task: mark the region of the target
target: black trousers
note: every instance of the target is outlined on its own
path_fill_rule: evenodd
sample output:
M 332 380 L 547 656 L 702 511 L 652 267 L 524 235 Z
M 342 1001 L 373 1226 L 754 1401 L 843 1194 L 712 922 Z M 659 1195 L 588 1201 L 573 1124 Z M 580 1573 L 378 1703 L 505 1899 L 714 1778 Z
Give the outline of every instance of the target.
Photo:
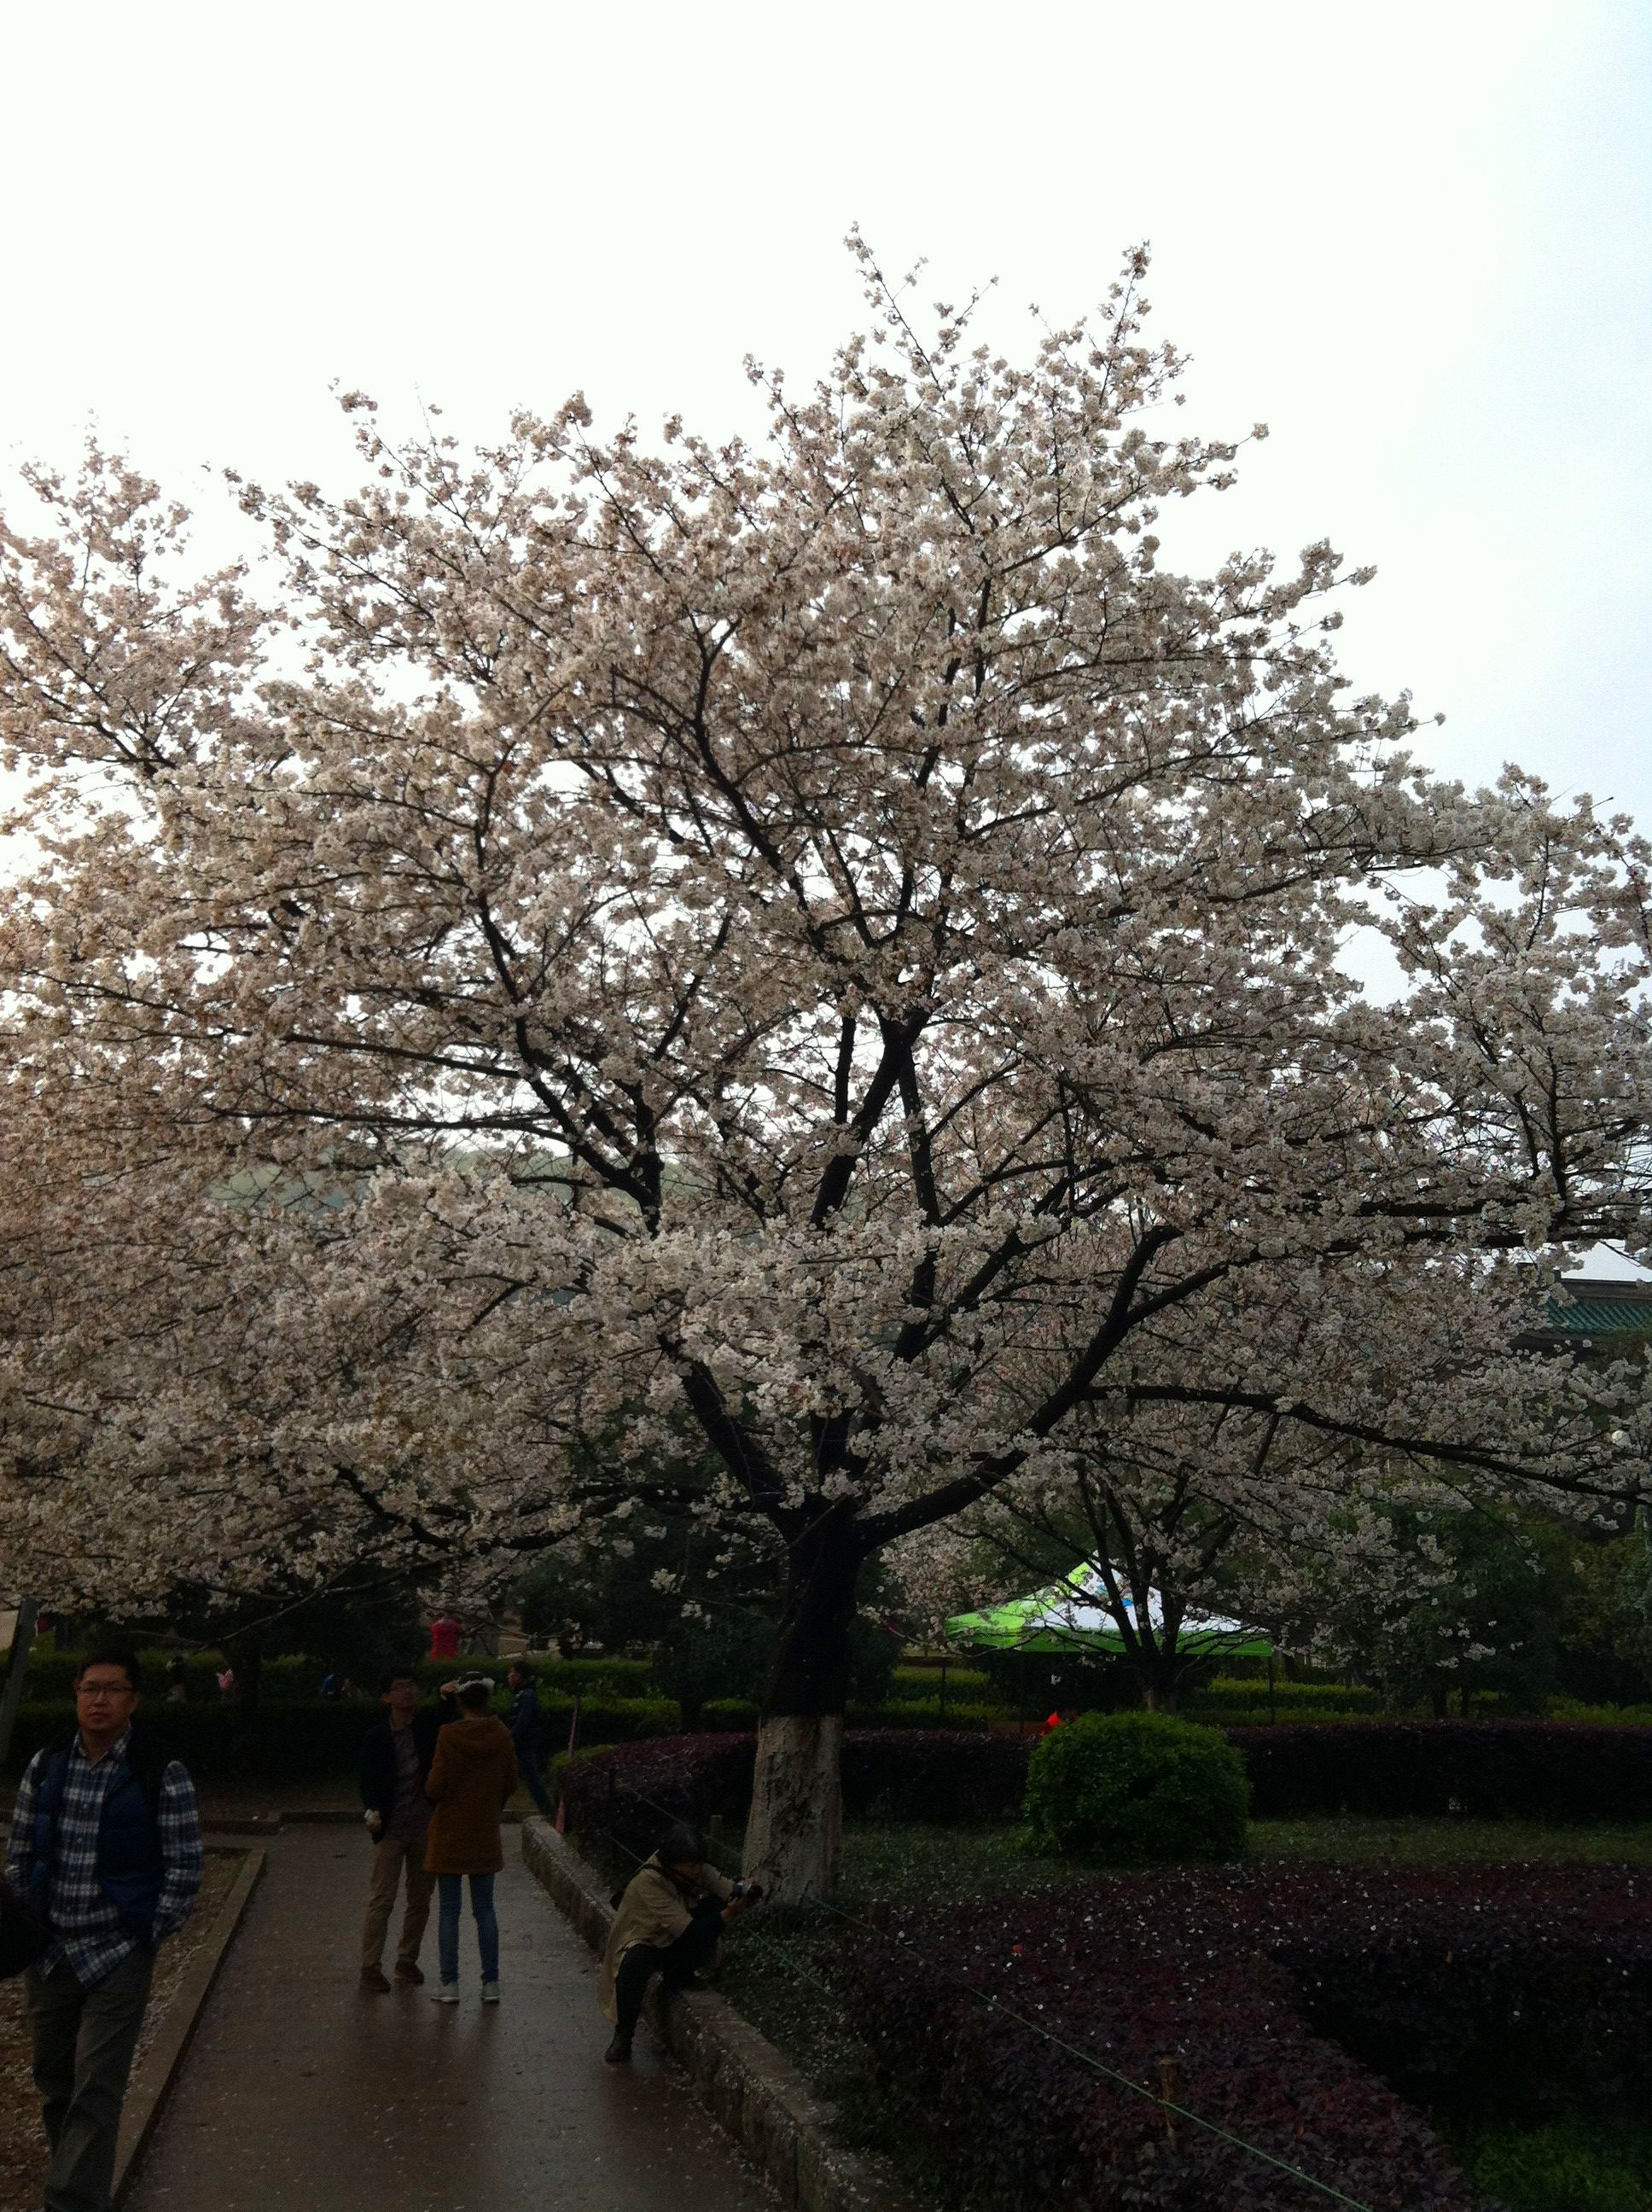
M 616 1972 L 616 1990 L 618 2033 L 629 2041 L 634 2035 L 649 1982 L 656 1972 L 662 1972 L 668 1985 L 681 1984 L 708 1960 L 722 1932 L 722 1905 L 716 1899 L 706 1899 L 695 1909 L 689 1928 L 667 1946 L 635 1944 L 624 1953 Z
M 139 1948 L 130 1952 L 96 1984 L 83 1987 L 66 1964 L 59 1964 L 47 1978 L 31 1967 L 25 1976 L 27 2010 L 33 2035 L 34 2081 L 40 2095 L 51 2160 L 43 2194 L 46 2212 L 107 2212 L 121 2111 L 150 1987 L 155 1954 Z

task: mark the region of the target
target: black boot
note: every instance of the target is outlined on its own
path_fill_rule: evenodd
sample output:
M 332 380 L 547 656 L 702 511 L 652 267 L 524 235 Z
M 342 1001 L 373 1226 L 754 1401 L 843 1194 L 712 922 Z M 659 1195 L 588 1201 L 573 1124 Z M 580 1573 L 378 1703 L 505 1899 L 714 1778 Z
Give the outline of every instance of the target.
M 618 2027 L 604 2055 L 604 2062 L 611 2066 L 629 2063 L 632 2055 L 632 2036 L 623 2027 Z

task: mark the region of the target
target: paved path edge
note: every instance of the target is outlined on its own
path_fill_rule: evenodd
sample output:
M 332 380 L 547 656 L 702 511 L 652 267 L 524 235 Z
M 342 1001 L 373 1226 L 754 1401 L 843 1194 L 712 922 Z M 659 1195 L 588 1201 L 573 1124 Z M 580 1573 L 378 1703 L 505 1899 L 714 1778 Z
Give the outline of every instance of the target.
M 252 1848 L 219 1914 L 208 1941 L 179 1983 L 160 2033 L 136 2068 L 123 2110 L 111 2194 L 111 2203 L 118 2203 L 133 2177 L 184 2061 L 207 1999 L 264 1869 L 267 1853 Z
M 647 2008 L 652 2027 L 666 2050 L 683 2065 L 700 2101 L 736 2139 L 779 2194 L 784 2205 L 799 2212 L 916 2212 L 911 2200 L 894 2190 L 871 2161 L 829 2141 L 834 2108 L 815 2096 L 797 2069 L 719 1994 L 703 1990 L 666 1991 L 657 1984 Z M 600 1877 L 542 1817 L 524 1820 L 521 1846 L 527 1867 L 578 1934 L 598 1953 L 604 1946 L 614 1914 Z

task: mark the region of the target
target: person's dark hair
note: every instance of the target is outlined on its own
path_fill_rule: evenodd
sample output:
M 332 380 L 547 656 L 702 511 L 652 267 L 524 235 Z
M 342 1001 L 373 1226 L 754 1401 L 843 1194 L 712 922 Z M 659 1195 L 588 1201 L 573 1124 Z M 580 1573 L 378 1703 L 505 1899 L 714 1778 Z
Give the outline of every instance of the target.
M 135 1693 L 142 1690 L 142 1668 L 136 1652 L 131 1647 L 113 1644 L 95 1648 L 82 1659 L 75 1674 L 74 1683 L 77 1686 L 87 1672 L 94 1666 L 118 1666 L 125 1671 L 130 1686 Z
M 479 1712 L 487 1710 L 491 1702 L 494 1684 L 485 1680 L 472 1680 L 461 1685 L 457 1693 L 459 1703 L 468 1711 Z
M 380 1684 L 380 1695 L 387 1694 L 397 1681 L 408 1680 L 417 1681 L 416 1669 L 413 1664 L 406 1663 L 388 1668 L 381 1675 Z
M 533 1680 L 531 1671 L 524 1661 L 519 1659 L 513 1661 L 507 1671 L 507 1680 L 513 1679 L 530 1680 Z
M 698 1829 L 689 1822 L 677 1822 L 667 1831 L 659 1845 L 658 1856 L 664 1866 L 701 1863 L 707 1852 L 704 1839 Z

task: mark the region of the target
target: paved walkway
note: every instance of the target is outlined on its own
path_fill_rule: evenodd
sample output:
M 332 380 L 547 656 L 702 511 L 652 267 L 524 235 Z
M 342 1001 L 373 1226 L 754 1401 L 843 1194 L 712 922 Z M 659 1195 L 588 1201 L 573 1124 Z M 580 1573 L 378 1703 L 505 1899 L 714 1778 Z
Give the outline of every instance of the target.
M 507 1830 L 507 1869 L 497 1882 L 503 2002 L 483 2010 L 469 1907 L 462 1935 L 462 2005 L 440 2008 L 418 1987 L 368 1998 L 356 1990 L 356 1946 L 368 1872 L 365 1843 L 353 1828 L 290 1828 L 271 1841 L 268 1867 L 208 2004 L 184 2069 L 123 2209 L 126 2212 L 772 2212 L 774 2200 L 643 2032 L 630 2069 L 610 2069 L 600 2062 L 608 2029 L 595 2005 L 592 1960 L 519 1863 L 515 1831 Z M 422 1962 L 434 1981 L 434 1911 Z

